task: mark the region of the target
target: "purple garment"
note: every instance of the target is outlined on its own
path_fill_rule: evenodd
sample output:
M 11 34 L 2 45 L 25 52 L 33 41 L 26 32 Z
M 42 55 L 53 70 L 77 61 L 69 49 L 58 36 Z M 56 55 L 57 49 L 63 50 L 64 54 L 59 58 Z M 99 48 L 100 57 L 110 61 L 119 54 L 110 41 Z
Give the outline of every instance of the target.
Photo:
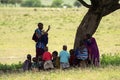
M 25 60 L 23 64 L 23 70 L 26 71 L 31 69 L 31 66 L 32 64 L 30 60 Z
M 90 44 L 88 45 L 87 46 L 89 50 L 90 48 L 90 53 L 92 56 L 93 62 L 95 65 L 95 59 L 97 59 L 99 63 L 99 52 L 97 44 L 95 38 L 91 37 L 93 38 L 88 39 L 90 40 Z
M 36 58 L 39 59 L 37 58 L 42 57 L 43 53 L 44 53 L 44 49 L 40 48 L 36 48 Z

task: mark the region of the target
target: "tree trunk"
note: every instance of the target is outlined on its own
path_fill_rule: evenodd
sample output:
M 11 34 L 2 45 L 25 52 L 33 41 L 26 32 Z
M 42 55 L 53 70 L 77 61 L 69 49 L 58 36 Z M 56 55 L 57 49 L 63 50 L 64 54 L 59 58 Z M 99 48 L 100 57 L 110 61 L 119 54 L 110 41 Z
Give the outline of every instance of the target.
M 96 32 L 96 28 L 97 29 L 100 22 L 102 18 L 101 14 L 96 14 L 94 11 L 90 10 L 89 10 L 84 17 L 82 21 L 77 30 L 76 36 L 75 39 L 74 48 L 75 50 L 78 46 L 79 48 L 80 41 L 83 40 L 86 34 L 91 34 L 92 35 Z
M 80 41 L 84 39 L 85 35 L 88 34 L 93 35 L 96 31 L 101 20 L 103 16 L 105 16 L 109 14 L 118 9 L 120 9 L 120 7 L 119 0 L 89 0 L 91 1 L 91 5 L 89 5 L 85 2 L 83 0 L 79 0 L 83 5 L 84 6 L 88 8 L 89 8 L 88 12 L 87 12 L 78 28 L 77 31 L 74 44 L 74 48 L 75 50 L 78 46 L 79 48 L 80 42 Z

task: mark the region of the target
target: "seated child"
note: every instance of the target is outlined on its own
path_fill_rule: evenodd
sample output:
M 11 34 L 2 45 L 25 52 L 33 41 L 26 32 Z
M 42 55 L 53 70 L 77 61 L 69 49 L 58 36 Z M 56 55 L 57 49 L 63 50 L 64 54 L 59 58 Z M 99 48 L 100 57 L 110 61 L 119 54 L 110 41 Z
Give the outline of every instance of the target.
M 31 55 L 29 54 L 28 53 L 27 58 L 24 62 L 23 65 L 23 69 L 24 71 L 31 70 L 31 64 L 32 66 L 31 59 Z
M 75 54 L 75 55 L 77 59 L 78 65 L 79 67 L 81 63 L 81 67 L 83 63 L 84 67 L 86 64 L 86 62 L 88 58 L 88 51 L 86 47 L 82 41 L 81 40 L 80 46 L 76 49 Z
M 39 70 L 43 69 L 43 64 L 42 57 L 38 57 L 38 68 Z
M 53 59 L 52 57 L 53 66 L 56 68 L 60 68 L 60 63 L 58 55 L 58 52 L 57 51 L 53 51 L 52 54 Z
M 33 63 L 32 61 L 32 70 L 34 71 L 38 71 L 38 64 L 37 59 L 38 58 L 34 57 L 32 59 Z
M 60 65 L 62 69 L 66 69 L 70 67 L 69 64 L 69 60 L 70 56 L 68 52 L 67 51 L 67 46 L 65 45 L 63 45 L 63 49 L 60 53 L 59 55 L 60 59 Z
M 45 70 L 53 69 L 54 67 L 52 61 L 52 56 L 50 52 L 48 52 L 48 47 L 46 47 L 44 48 L 45 52 L 43 54 L 44 67 Z
M 70 57 L 69 62 L 71 67 L 74 67 L 75 65 L 75 52 L 72 48 L 69 52 L 70 52 Z

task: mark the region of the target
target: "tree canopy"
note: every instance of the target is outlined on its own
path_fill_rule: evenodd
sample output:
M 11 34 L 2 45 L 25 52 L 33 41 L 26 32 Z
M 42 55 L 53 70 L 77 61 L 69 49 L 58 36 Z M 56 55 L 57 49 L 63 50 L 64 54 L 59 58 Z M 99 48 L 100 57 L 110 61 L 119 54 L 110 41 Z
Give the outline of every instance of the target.
M 102 11 L 102 16 L 108 15 L 109 14 L 118 9 L 120 9 L 120 5 L 119 2 L 120 0 L 89 0 L 91 1 L 91 5 L 87 4 L 84 0 L 78 0 L 81 4 L 87 8 L 94 10 L 97 14 L 98 13 Z

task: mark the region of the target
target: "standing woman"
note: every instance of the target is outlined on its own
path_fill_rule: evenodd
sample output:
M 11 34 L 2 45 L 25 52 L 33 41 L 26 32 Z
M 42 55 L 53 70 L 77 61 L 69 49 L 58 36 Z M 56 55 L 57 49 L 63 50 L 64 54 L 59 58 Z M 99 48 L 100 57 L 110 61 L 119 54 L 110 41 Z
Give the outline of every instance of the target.
M 90 60 L 93 65 L 94 63 L 94 66 L 98 67 L 100 63 L 99 56 L 99 51 L 95 38 L 90 35 L 91 34 L 86 34 L 85 39 L 86 39 L 85 42 L 88 49 L 89 55 L 89 60 Z
M 47 32 L 49 31 L 50 27 L 49 25 L 47 31 L 43 31 L 43 23 L 38 23 L 38 27 L 35 31 L 35 36 L 36 36 L 38 40 L 36 42 L 36 58 L 38 59 L 40 56 L 41 58 L 44 52 L 44 49 L 46 46 L 48 42 L 48 33 Z M 46 41 L 46 39 L 47 39 L 47 40 Z

